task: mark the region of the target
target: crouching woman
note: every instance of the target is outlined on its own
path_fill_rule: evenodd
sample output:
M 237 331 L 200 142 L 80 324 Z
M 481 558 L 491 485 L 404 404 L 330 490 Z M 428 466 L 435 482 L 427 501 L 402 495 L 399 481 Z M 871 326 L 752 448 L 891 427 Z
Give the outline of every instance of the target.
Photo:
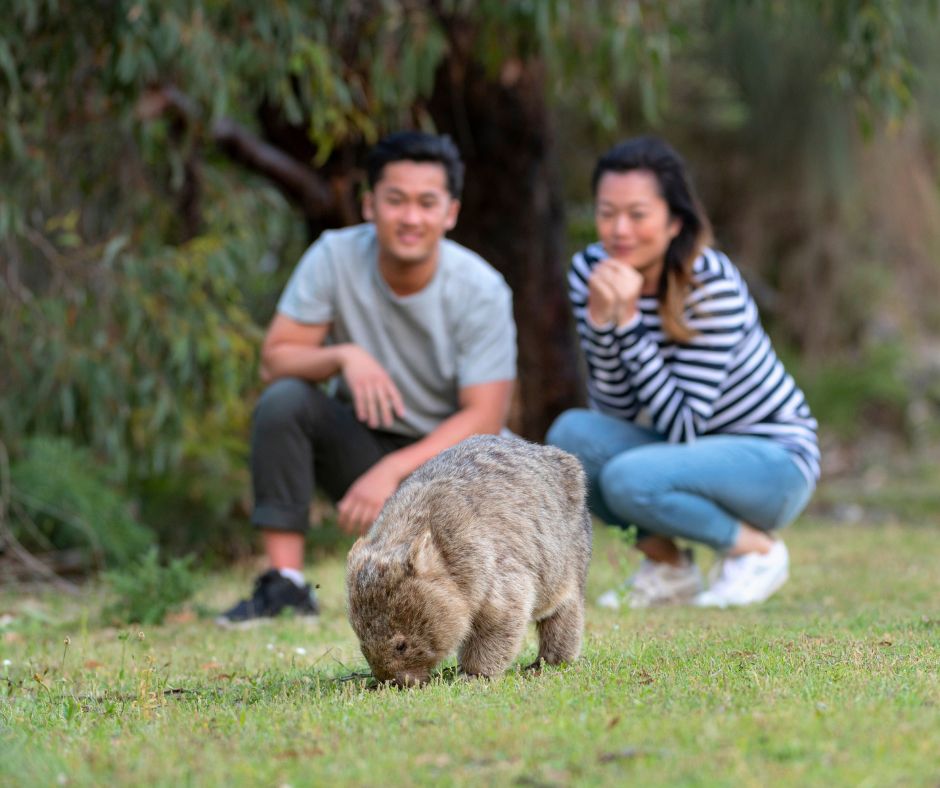
M 797 517 L 809 500 L 820 472 L 816 425 L 803 394 L 775 354 L 741 274 L 725 255 L 709 246 L 710 230 L 679 155 L 662 140 L 645 136 L 620 143 L 598 160 L 592 179 L 598 240 L 574 256 L 569 276 L 570 296 L 589 375 L 588 392 L 591 408 L 565 411 L 550 428 L 546 441 L 579 456 L 588 475 L 591 511 L 611 525 L 638 528 L 636 547 L 645 555 L 638 571 L 620 589 L 606 593 L 597 601 L 609 607 L 683 603 L 719 607 L 759 603 L 771 596 L 788 578 L 789 555 L 777 532 Z M 681 549 L 678 540 L 706 545 L 721 553 L 710 587 L 706 589 L 691 549 Z

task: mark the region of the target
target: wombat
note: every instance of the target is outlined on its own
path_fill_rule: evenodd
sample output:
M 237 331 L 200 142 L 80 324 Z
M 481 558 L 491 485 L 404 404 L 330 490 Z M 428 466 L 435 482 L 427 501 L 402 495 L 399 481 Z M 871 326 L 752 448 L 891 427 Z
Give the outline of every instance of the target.
M 557 448 L 540 446 L 517 438 L 474 436 L 439 454 L 412 473 L 386 503 L 369 532 L 355 543 L 347 558 L 348 615 L 375 678 L 403 685 L 423 684 L 438 663 L 456 650 L 461 670 L 467 675 L 494 676 L 503 673 L 521 649 L 529 620 L 535 620 L 539 642 L 537 664 L 571 662 L 579 656 L 582 637 L 585 583 L 591 552 L 592 528 L 585 500 L 585 476 L 577 458 Z

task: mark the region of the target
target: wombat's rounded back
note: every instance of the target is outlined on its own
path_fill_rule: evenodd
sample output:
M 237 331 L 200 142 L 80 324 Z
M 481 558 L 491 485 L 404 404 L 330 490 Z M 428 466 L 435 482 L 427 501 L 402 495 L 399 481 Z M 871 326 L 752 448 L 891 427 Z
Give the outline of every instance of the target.
M 523 565 L 547 582 L 567 582 L 565 576 L 573 571 L 580 575 L 582 584 L 591 550 L 591 530 L 585 502 L 585 476 L 578 460 L 560 449 L 538 445 L 521 439 L 487 435 L 472 437 L 439 454 L 411 474 L 387 503 L 368 537 L 379 545 L 407 541 L 429 528 L 446 560 L 459 575 L 473 574 L 473 565 Z

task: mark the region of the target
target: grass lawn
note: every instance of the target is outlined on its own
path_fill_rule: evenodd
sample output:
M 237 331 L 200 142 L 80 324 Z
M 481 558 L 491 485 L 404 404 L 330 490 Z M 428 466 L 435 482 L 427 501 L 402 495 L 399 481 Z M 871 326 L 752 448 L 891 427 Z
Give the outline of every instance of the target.
M 467 682 L 447 670 L 421 690 L 368 689 L 364 681 L 342 679 L 367 668 L 344 614 L 342 551 L 311 566 L 325 611 L 315 627 L 284 619 L 245 633 L 219 630 L 208 615 L 247 591 L 250 570 L 206 577 L 192 611 L 158 627 L 115 630 L 101 625 L 102 592 L 91 588 L 78 600 L 50 592 L 30 594 L 0 588 L 0 785 L 199 784 L 318 785 L 322 784 L 713 785 L 940 785 L 940 533 L 936 519 L 910 526 L 889 522 L 847 524 L 807 515 L 786 534 L 793 562 L 791 581 L 763 607 L 729 611 L 677 609 L 615 613 L 597 608 L 592 599 L 631 571 L 637 559 L 609 529 L 597 530 L 584 655 L 578 663 L 533 675 L 514 671 L 497 680 Z M 519 665 L 535 657 L 534 632 Z

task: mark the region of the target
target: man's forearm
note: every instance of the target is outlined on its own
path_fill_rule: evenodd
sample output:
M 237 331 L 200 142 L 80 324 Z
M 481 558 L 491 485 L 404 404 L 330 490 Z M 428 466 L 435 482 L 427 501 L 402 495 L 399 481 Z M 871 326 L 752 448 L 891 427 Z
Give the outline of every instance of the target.
M 348 346 L 343 344 L 314 347 L 288 343 L 280 343 L 264 350 L 262 357 L 261 369 L 263 378 L 268 381 L 286 377 L 297 377 L 317 382 L 328 379 L 341 371 Z
M 389 454 L 381 462 L 388 463 L 395 468 L 400 481 L 422 464 L 442 451 L 475 434 L 496 434 L 501 430 L 504 420 L 502 414 L 494 413 L 489 409 L 468 407 L 460 410 L 440 424 L 433 431 L 417 442 Z

